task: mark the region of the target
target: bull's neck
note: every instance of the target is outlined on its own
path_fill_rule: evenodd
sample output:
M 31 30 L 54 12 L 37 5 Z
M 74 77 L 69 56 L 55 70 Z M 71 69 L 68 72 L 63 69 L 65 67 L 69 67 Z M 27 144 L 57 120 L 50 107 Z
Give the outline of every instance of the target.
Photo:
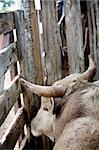
M 85 80 L 80 80 L 76 81 L 71 85 L 72 84 L 68 85 L 68 87 L 65 92 L 65 97 L 69 96 L 71 94 L 80 89 L 86 88 L 90 86 L 92 86 L 92 84 Z
M 80 89 L 77 89 L 73 92 L 67 96 L 65 94 L 63 104 L 61 105 L 60 112 L 59 110 L 57 116 L 56 120 L 55 135 L 56 133 L 55 138 L 56 142 L 58 138 L 62 132 L 65 125 L 70 122 L 70 121 L 75 119 L 84 115 L 85 108 L 83 104 L 82 106 L 82 103 L 79 103 L 79 99 L 81 96 L 80 92 L 79 92 L 82 88 L 83 90 L 82 86 Z M 85 89 L 85 86 L 84 88 Z

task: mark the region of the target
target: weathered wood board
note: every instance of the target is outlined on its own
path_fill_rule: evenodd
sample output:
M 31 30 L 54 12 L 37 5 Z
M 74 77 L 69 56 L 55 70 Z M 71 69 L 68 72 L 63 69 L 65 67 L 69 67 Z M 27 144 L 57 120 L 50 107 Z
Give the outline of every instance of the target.
M 21 133 L 25 123 L 24 109 L 23 108 L 19 108 L 15 116 L 15 117 L 8 128 L 6 132 L 0 141 L 0 148 L 1 150 L 8 149 L 13 149 L 19 137 L 20 133 Z
M 60 44 L 59 28 L 57 23 L 55 19 L 55 11 L 54 0 L 53 1 L 51 0 L 42 0 L 42 11 L 41 9 L 42 17 L 43 28 L 44 36 L 43 34 L 44 42 L 45 58 L 45 65 L 48 75 L 48 83 L 46 84 L 50 85 L 56 81 L 56 80 L 61 78 L 61 53 L 60 48 L 61 42 Z
M 80 5 L 80 1 L 68 0 L 64 0 L 65 15 L 66 29 L 67 45 L 68 53 L 69 69 L 70 73 L 81 72 L 85 71 L 84 70 L 84 59 L 83 44 L 83 40 L 82 31 L 81 20 Z
M 14 19 L 13 12 L 8 12 L 10 13 L 0 13 L 0 34 L 3 34 L 9 32 L 14 29 Z
M 87 11 L 88 15 L 88 21 L 89 35 L 90 51 L 90 52 L 94 58 L 96 62 L 96 71 L 97 69 L 96 73 L 95 80 L 99 80 L 99 5 L 98 1 L 92 2 L 94 1 L 87 1 L 87 7 L 88 13 Z
M 11 83 L 10 87 L 2 92 L 0 95 L 0 126 L 2 124 L 10 110 L 13 106 L 14 104 L 18 99 L 19 95 L 21 91 L 20 88 L 19 79 L 19 75 L 15 77 Z
M 21 76 L 31 82 L 36 83 L 42 84 L 43 82 L 43 77 L 41 59 L 40 54 L 41 56 L 39 45 L 39 39 L 38 26 L 37 21 L 35 8 L 34 4 L 34 0 L 30 0 L 30 1 L 23 0 L 23 11 L 21 14 L 16 12 L 15 13 L 16 18 L 15 23 L 17 26 L 18 43 L 18 47 L 19 60 L 21 68 Z M 25 110 L 26 113 L 28 117 L 27 120 L 28 120 L 26 123 L 27 127 L 27 131 L 28 135 L 30 135 L 30 114 L 29 114 L 31 111 L 32 109 L 32 115 L 36 114 L 36 110 L 38 106 L 39 102 L 37 101 L 37 97 L 30 93 L 31 92 L 27 93 L 24 92 L 23 97 L 24 95 Z M 20 48 L 22 53 L 19 53 L 20 52 Z M 29 138 L 30 141 L 30 136 L 28 136 Z
M 22 26 L 22 30 L 20 32 L 21 34 L 19 36 L 20 39 L 17 40 L 21 41 L 21 39 L 23 43 L 19 43 L 21 44 L 20 47 L 22 47 L 22 58 L 21 65 L 24 64 L 23 68 L 21 67 L 23 75 L 27 80 L 34 82 L 41 83 L 42 85 L 42 69 L 40 53 L 39 42 L 38 23 L 37 25 L 37 23 L 36 12 L 34 6 L 34 0 L 32 2 L 31 0 L 29 1 L 23 0 L 23 6 L 24 10 L 22 15 L 21 17 L 18 15 L 20 14 L 16 14 L 19 19 L 17 19 L 19 26 Z M 24 23 L 22 24 L 21 24 L 22 21 Z M 21 19 L 21 21 L 20 23 L 20 19 Z
M 0 78 L 3 76 L 10 67 L 12 65 L 16 62 L 17 62 L 18 59 L 17 54 L 16 43 L 14 43 L 10 44 L 7 48 L 2 49 L 0 52 Z

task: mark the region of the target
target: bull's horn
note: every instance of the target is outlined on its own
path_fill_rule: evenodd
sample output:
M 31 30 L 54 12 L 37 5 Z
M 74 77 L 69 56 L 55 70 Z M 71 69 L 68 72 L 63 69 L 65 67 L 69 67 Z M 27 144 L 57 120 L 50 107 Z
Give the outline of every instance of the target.
M 91 55 L 88 56 L 89 60 L 89 66 L 87 70 L 82 74 L 84 79 L 90 81 L 92 80 L 96 73 L 96 65 L 91 56 Z
M 61 85 L 55 86 L 57 85 L 53 86 L 55 85 L 51 86 L 43 86 L 34 84 L 29 82 L 22 78 L 20 78 L 21 84 L 25 87 L 23 88 L 28 88 L 30 90 L 35 94 L 39 96 L 50 97 L 59 97 L 64 96 L 65 91 L 64 91 L 62 86 Z

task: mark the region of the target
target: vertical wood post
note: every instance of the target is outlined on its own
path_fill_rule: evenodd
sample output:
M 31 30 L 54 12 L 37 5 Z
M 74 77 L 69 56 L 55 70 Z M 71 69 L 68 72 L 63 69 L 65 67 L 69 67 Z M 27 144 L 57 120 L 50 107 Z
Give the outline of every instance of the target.
M 41 9 L 42 15 L 43 30 L 44 34 L 43 36 L 44 38 L 44 49 L 46 54 L 45 55 L 45 65 L 48 75 L 48 84 L 51 84 L 58 79 L 62 78 L 61 77 L 61 59 L 60 42 L 59 31 L 57 23 L 55 19 L 55 13 L 54 0 L 42 0 L 42 11 Z
M 99 80 L 99 1 L 97 1 L 99 0 L 95 1 L 95 5 L 96 17 L 95 15 L 96 19 L 96 35 L 97 33 L 96 37 L 97 35 L 96 40 L 96 45 L 97 43 L 96 48 L 96 50 L 97 62 L 96 61 L 97 65 L 97 70 L 96 79 Z
M 87 3 L 87 9 L 88 21 L 89 35 L 89 40 L 90 52 L 93 56 L 94 54 L 93 53 L 92 40 L 92 24 L 91 17 L 90 6 L 90 2 L 89 1 L 85 2 Z
M 0 94 L 4 88 L 4 84 L 5 76 L 3 76 L 0 80 Z M 0 51 L 2 49 L 3 45 L 4 35 L 2 34 L 0 34 Z
M 42 84 L 42 70 L 40 49 L 39 36 L 38 29 L 37 18 L 35 9 L 34 0 L 23 0 L 24 17 L 24 35 L 25 41 L 23 42 L 25 42 L 23 54 L 22 55 L 24 54 L 24 65 L 27 67 L 24 67 L 24 71 L 25 77 L 27 80 L 41 84 Z
M 93 1 L 95 2 L 91 1 L 87 1 L 88 18 L 89 36 L 90 50 L 90 51 L 92 55 L 93 55 L 96 62 L 96 70 L 97 68 L 95 79 L 98 80 L 99 80 L 99 10 L 98 1 Z
M 80 2 L 79 0 L 64 0 L 65 19 L 66 24 L 67 44 L 68 52 L 69 68 L 70 73 L 81 72 L 85 71 L 84 70 L 84 60 L 83 43 L 83 39 L 82 32 L 81 19 Z
M 17 22 L 18 39 L 19 43 L 18 46 L 19 52 L 18 52 L 20 59 L 21 72 L 21 76 L 30 82 L 36 83 L 38 84 L 42 84 L 43 82 L 42 68 L 41 61 L 41 56 L 39 45 L 39 39 L 38 26 L 37 22 L 36 13 L 35 9 L 34 0 L 23 0 L 23 12 L 21 13 L 16 12 Z M 31 138 L 31 129 L 30 122 L 32 117 L 30 113 L 31 111 L 33 116 L 35 115 L 39 106 L 39 102 L 38 97 L 33 95 L 33 94 L 28 91 L 22 91 L 24 92 L 24 96 L 23 97 L 25 110 L 27 118 L 27 130 L 28 142 L 30 142 Z M 20 52 L 21 50 L 21 54 Z
M 22 48 L 23 48 L 21 43 L 23 43 L 22 39 L 20 38 L 21 34 L 20 30 L 22 27 L 21 28 L 19 21 L 20 23 L 21 18 L 20 20 L 22 12 L 23 11 L 15 11 L 14 14 L 15 23 L 16 31 L 16 38 L 18 38 L 13 40 L 16 40 L 17 44 L 17 47 L 18 59 L 20 63 L 22 59 Z M 24 128 L 23 126 L 22 133 L 21 133 L 18 141 L 19 143 L 19 148 L 24 137 Z M 21 96 L 20 98 L 19 96 L 18 101 L 15 106 L 15 112 L 20 106 L 21 108 L 22 103 L 21 105 Z M 17 71 L 18 74 L 18 67 L 16 63 Z M 20 71 L 21 73 L 23 72 L 21 71 Z

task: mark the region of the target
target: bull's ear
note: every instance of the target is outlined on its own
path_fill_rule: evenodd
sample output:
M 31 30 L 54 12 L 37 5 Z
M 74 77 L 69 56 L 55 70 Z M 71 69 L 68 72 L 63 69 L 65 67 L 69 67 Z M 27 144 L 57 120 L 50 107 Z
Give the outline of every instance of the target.
M 47 98 L 49 97 L 43 97 L 42 95 L 41 100 L 41 109 L 45 110 L 43 111 L 53 112 L 54 106 L 54 101 L 53 97 Z
M 83 79 L 90 81 L 92 80 L 96 73 L 96 65 L 91 56 L 91 55 L 88 56 L 89 60 L 89 66 L 87 70 L 82 74 Z

